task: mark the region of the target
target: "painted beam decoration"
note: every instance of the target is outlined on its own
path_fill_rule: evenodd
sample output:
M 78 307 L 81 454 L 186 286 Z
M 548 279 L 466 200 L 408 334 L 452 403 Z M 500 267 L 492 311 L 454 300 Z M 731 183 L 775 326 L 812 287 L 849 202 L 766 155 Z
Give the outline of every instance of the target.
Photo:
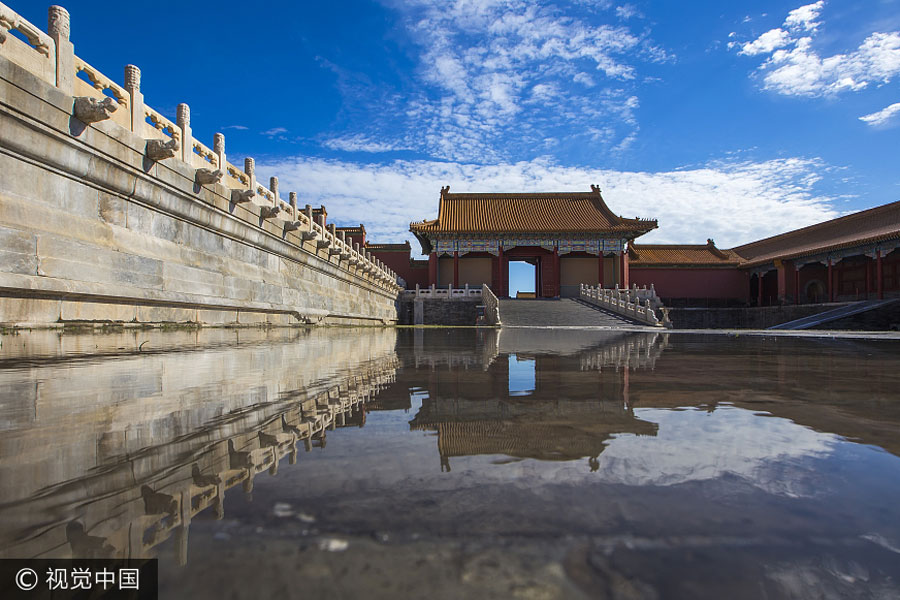
M 621 253 L 624 247 L 623 240 L 617 239 L 605 239 L 601 240 L 559 240 L 559 254 L 565 254 L 573 252 L 584 252 L 596 255 L 611 253 Z
M 505 238 L 501 240 L 504 249 L 510 249 L 516 247 L 543 247 L 552 250 L 558 241 L 548 238 Z
M 550 251 L 558 247 L 560 254 L 567 254 L 573 252 L 582 252 L 597 255 L 622 252 L 624 248 L 624 239 L 566 239 L 538 238 L 532 238 L 454 239 L 439 238 L 434 241 L 434 251 L 439 255 L 452 254 L 457 251 L 461 254 L 483 252 L 498 256 L 501 248 L 510 249 L 517 247 L 540 247 Z
M 460 253 L 477 252 L 486 252 L 496 256 L 499 255 L 500 241 L 497 239 L 474 239 L 470 240 L 458 240 L 458 249 Z
M 451 254 L 457 250 L 457 241 L 448 239 L 437 239 L 434 243 L 434 250 L 437 254 L 439 256 L 443 254 Z

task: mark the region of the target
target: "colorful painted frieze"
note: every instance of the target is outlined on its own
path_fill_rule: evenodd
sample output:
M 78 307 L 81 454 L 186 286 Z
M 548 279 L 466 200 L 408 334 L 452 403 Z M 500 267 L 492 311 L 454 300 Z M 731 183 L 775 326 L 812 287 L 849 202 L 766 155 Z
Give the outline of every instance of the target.
M 500 241 L 496 239 L 473 239 L 469 240 L 458 240 L 458 249 L 460 253 L 473 252 L 486 252 L 495 255 L 499 254 Z

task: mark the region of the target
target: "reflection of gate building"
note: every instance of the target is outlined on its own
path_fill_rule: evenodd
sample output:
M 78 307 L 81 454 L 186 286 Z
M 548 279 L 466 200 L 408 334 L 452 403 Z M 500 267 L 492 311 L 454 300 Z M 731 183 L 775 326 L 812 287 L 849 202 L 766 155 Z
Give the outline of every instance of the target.
M 618 332 L 586 332 L 576 340 L 562 332 L 508 331 L 491 330 L 491 334 L 500 340 L 485 340 L 485 349 L 493 343 L 494 354 L 485 353 L 484 348 L 471 351 L 471 356 L 485 362 L 460 369 L 459 353 L 443 367 L 439 357 L 430 356 L 427 343 L 422 345 L 422 356 L 415 359 L 418 364 L 427 368 L 417 370 L 417 380 L 428 395 L 409 427 L 436 433 L 442 468 L 449 469 L 451 457 L 475 455 L 498 455 L 545 460 L 572 460 L 588 457 L 592 465 L 611 437 L 617 434 L 656 435 L 657 425 L 635 418 L 628 399 L 629 371 L 638 368 L 651 368 L 666 345 L 666 334 L 630 334 Z M 533 371 L 533 389 L 522 392 L 513 371 L 529 363 Z M 509 332 L 509 343 L 503 343 Z
M 429 284 L 444 286 L 451 284 L 455 287 L 489 285 L 500 297 L 508 295 L 510 261 L 524 261 L 535 265 L 535 291 L 541 297 L 577 296 L 579 283 L 628 286 L 628 257 L 626 249 L 629 242 L 658 226 L 655 220 L 628 219 L 615 215 L 606 205 L 596 185 L 591 192 L 513 194 L 451 194 L 448 187 L 442 188 L 437 219 L 413 223 L 409 226 L 422 245 L 423 252 L 429 255 Z

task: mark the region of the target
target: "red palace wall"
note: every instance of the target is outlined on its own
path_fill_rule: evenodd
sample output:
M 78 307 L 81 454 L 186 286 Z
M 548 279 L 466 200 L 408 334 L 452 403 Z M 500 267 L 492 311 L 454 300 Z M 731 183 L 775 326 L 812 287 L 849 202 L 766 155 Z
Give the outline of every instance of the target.
M 395 272 L 406 281 L 407 289 L 414 289 L 417 282 L 423 288 L 429 286 L 428 267 L 427 260 L 417 261 L 410 261 L 410 251 L 403 252 L 401 251 L 386 251 L 370 250 L 371 254 L 378 259 Z
M 684 298 L 737 299 L 745 302 L 749 295 L 749 282 L 747 273 L 736 268 L 717 269 L 689 268 L 641 268 L 632 263 L 630 267 L 630 283 L 639 287 L 654 285 L 658 296 L 662 298 Z

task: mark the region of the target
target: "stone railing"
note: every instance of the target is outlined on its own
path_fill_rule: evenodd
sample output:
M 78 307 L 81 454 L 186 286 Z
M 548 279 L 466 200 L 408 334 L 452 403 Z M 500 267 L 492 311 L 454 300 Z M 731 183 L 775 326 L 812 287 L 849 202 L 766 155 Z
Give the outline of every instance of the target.
M 671 327 L 663 307 L 652 286 L 650 289 L 645 288 L 619 289 L 618 285 L 611 289 L 581 284 L 579 296 L 581 300 L 642 323 L 657 326 Z M 664 317 L 660 320 L 656 314 L 655 309 L 659 309 Z
M 187 104 L 178 105 L 176 122 L 172 121 L 146 104 L 141 91 L 141 70 L 133 65 L 126 65 L 123 87 L 75 55 L 70 36 L 70 14 L 60 6 L 49 7 L 48 33 L 44 33 L 4 4 L 0 2 L 0 56 L 25 69 L 40 79 L 73 97 L 73 115 L 84 127 L 107 120 L 146 140 L 146 159 L 150 161 L 181 160 L 195 170 L 195 183 L 199 186 L 221 185 L 233 206 L 244 205 L 234 215 L 267 230 L 263 223 L 275 223 L 283 234 L 282 239 L 301 248 L 313 241 L 312 252 L 316 254 L 328 248 L 328 259 L 336 256 L 342 268 L 392 293 L 399 291 L 397 274 L 359 247 L 352 247 L 340 236 L 326 229 L 322 223 L 314 223 L 309 208 L 304 212 L 297 211 L 296 194 L 290 193 L 291 202 L 285 202 L 278 193 L 278 179 L 273 177 L 268 188 L 256 182 L 254 159 L 246 158 L 242 172 L 226 160 L 224 135 L 216 132 L 212 150 L 193 137 L 190 122 L 190 110 Z M 8 32 L 17 31 L 27 42 Z
M 499 308 L 499 300 L 489 287 L 483 283 L 481 292 L 484 308 L 484 320 L 487 325 L 501 325 L 501 322 Z
M 467 283 L 464 288 L 453 288 L 452 284 L 445 287 L 439 287 L 432 285 L 426 288 L 422 288 L 417 284 L 415 290 L 406 290 L 402 293 L 404 299 L 419 299 L 466 300 L 478 299 L 482 298 L 484 287 L 480 288 L 470 288 Z

